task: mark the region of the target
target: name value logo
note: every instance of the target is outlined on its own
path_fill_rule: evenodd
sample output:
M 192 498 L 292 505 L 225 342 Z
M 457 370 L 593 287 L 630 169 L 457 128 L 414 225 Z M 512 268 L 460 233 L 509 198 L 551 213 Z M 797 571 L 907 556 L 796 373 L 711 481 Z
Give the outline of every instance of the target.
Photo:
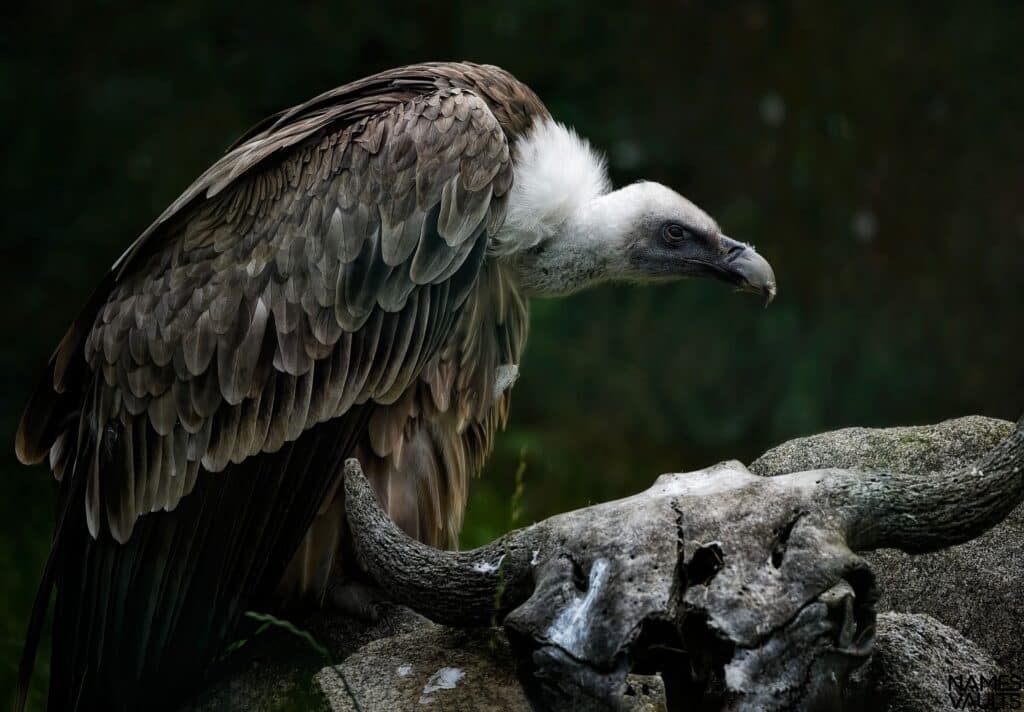
M 958 710 L 1024 710 L 1024 674 L 1013 672 L 991 676 L 968 674 L 948 674 L 947 679 L 947 690 L 952 708 Z

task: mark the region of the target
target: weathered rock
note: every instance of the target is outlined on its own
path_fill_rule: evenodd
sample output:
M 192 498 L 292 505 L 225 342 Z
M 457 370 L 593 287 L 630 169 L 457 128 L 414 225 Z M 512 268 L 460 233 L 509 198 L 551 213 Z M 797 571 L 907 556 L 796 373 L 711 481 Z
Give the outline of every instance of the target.
M 414 631 L 372 642 L 350 656 L 340 666 L 323 668 L 314 678 L 335 712 L 354 712 L 356 708 L 339 673 L 343 675 L 360 709 L 368 712 L 372 710 L 504 710 L 508 712 L 530 712 L 521 690 L 504 639 L 490 635 L 490 631 L 478 629 L 463 631 L 427 623 Z
M 229 659 L 218 680 L 190 709 L 356 709 L 339 674 L 344 675 L 362 710 L 529 710 L 504 633 L 488 629 L 461 630 L 435 625 L 401 607 L 383 607 L 380 621 L 369 625 L 327 613 L 296 623 L 310 630 L 340 664 L 324 668 L 323 658 L 300 639 L 281 631 L 264 633 Z M 914 557 L 887 550 L 867 554 L 882 591 L 881 607 L 914 613 L 889 613 L 878 616 L 876 648 L 868 664 L 854 675 L 846 697 L 852 709 L 904 712 L 954 708 L 956 700 L 950 698 L 950 676 L 976 684 L 996 673 L 996 656 L 1010 672 L 1016 672 L 1024 633 L 1024 610 L 1019 596 L 1024 576 L 1024 508 L 1020 508 L 1001 524 L 974 541 L 941 552 Z M 1012 424 L 974 416 L 931 426 L 882 430 L 849 429 L 792 441 L 767 452 L 750 467 L 761 476 L 825 467 L 870 468 L 925 476 L 955 470 L 971 463 L 1013 430 Z M 660 678 L 631 676 L 625 702 L 638 710 L 664 710 L 665 693 Z M 785 563 L 799 555 L 799 535 L 811 520 L 801 515 L 799 525 L 786 530 Z M 920 531 L 935 532 L 926 515 L 912 519 Z M 745 477 L 771 490 L 784 480 L 761 481 L 747 473 Z M 950 520 L 958 532 L 963 532 L 959 515 Z M 683 541 L 708 541 L 708 536 L 683 537 Z M 729 578 L 715 567 L 717 582 Z M 538 550 L 532 549 L 532 565 L 539 561 Z M 856 484 L 863 482 L 858 475 L 849 475 Z M 962 633 L 982 644 L 971 643 Z
M 363 646 L 339 665 L 363 712 L 389 710 L 500 710 L 504 712 L 528 712 L 529 707 L 516 678 L 504 635 L 499 631 L 465 631 L 434 625 L 405 609 L 395 607 L 376 624 L 364 625 L 334 616 L 320 616 L 315 623 L 321 628 L 355 628 L 354 637 L 366 639 L 382 633 L 386 636 Z M 852 709 L 898 712 L 930 712 L 956 708 L 958 687 L 950 688 L 949 675 L 968 687 L 996 674 L 998 668 L 989 654 L 957 632 L 926 615 L 890 613 L 879 615 L 876 647 L 869 662 L 852 676 L 847 701 Z M 268 665 L 256 665 L 233 675 L 206 695 L 196 709 L 268 710 L 273 709 L 330 709 L 340 712 L 355 709 L 336 668 L 328 667 L 315 674 L 315 691 L 304 690 L 284 666 L 295 658 L 283 652 Z M 634 712 L 657 712 L 665 709 L 663 685 L 659 677 L 630 676 Z M 281 651 L 281 639 L 271 647 Z
M 297 678 L 294 653 L 284 639 L 270 640 L 270 659 L 236 672 L 211 689 L 197 705 L 185 709 L 220 710 L 328 710 L 347 712 L 356 710 L 338 672 L 344 674 L 362 712 L 417 710 L 498 710 L 502 712 L 528 712 L 530 708 L 518 682 L 504 633 L 496 630 L 461 630 L 435 625 L 402 607 L 393 607 L 375 624 L 362 624 L 327 614 L 310 621 L 323 634 L 326 629 L 354 629 L 353 636 L 364 640 L 380 634 L 386 636 L 367 643 L 337 667 L 322 668 L 313 678 L 313 689 L 306 689 Z M 935 712 L 956 708 L 955 697 L 950 697 L 949 675 L 968 688 L 998 673 L 996 663 L 986 651 L 928 615 L 891 613 L 880 614 L 875 649 L 868 663 L 852 676 L 846 697 L 847 709 L 880 712 Z M 633 712 L 661 712 L 665 709 L 664 686 L 659 676 L 629 676 Z
M 372 621 L 357 619 L 339 614 L 314 616 L 308 622 L 308 628 L 314 637 L 328 648 L 335 660 L 343 660 L 369 643 L 384 638 L 415 632 L 430 624 L 426 618 L 401 605 L 379 602 L 375 604 L 376 620 Z
M 324 658 L 305 641 L 284 630 L 272 628 L 256 636 L 252 636 L 216 670 L 206 689 L 182 710 L 190 712 L 212 712 L 222 710 L 326 710 L 329 706 L 312 678 L 324 665 Z M 308 631 L 316 641 L 326 647 L 333 660 L 343 660 L 353 652 L 372 641 L 413 631 L 430 624 L 425 618 L 404 607 L 379 603 L 377 610 L 379 617 L 374 621 L 359 620 L 324 611 L 296 621 L 298 628 Z
M 878 577 L 881 598 L 878 609 L 928 614 L 977 641 L 1003 665 L 1009 665 L 1024 649 L 1024 507 L 1018 507 L 1008 518 L 983 535 L 967 543 L 930 554 L 911 556 L 895 550 L 880 550 L 865 555 Z M 928 426 L 879 429 L 850 428 L 793 440 L 771 449 L 751 464 L 749 469 L 756 474 L 770 476 L 815 468 L 879 469 L 927 476 L 951 471 L 969 464 L 1012 432 L 1013 423 L 973 415 Z
M 928 615 L 889 612 L 878 616 L 878 635 L 875 649 L 868 663 L 851 677 L 846 699 L 852 708 L 885 712 L 941 712 L 945 710 L 978 709 L 980 704 L 965 705 L 973 691 L 984 697 L 990 691 L 982 689 L 986 681 L 994 680 L 1000 669 L 991 656 L 976 644 Z
M 415 710 L 440 710 L 456 712 L 530 712 L 530 706 L 515 673 L 515 666 L 504 633 L 497 629 L 475 629 L 463 630 L 425 623 L 413 631 L 371 642 L 349 657 L 340 666 L 323 668 L 316 676 L 316 681 L 334 712 L 355 712 L 354 697 L 363 712 L 399 712 Z M 630 676 L 629 710 L 636 712 L 657 712 L 665 710 L 664 688 L 659 677 Z

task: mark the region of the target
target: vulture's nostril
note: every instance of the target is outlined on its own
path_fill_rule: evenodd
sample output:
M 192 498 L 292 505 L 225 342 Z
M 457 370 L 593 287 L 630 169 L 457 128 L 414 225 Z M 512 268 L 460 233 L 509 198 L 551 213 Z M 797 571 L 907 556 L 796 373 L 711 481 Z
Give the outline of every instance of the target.
M 742 244 L 738 244 L 733 246 L 726 252 L 727 260 L 731 261 L 736 258 L 746 250 L 746 246 Z

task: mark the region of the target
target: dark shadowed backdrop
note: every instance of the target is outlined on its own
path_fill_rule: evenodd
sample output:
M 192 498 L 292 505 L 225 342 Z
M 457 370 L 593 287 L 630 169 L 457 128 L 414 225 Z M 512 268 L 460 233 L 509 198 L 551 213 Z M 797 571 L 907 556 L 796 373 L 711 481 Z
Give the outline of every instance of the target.
M 1024 86 L 1020 76 L 1024 7 L 1010 3 L 883 4 L 792 2 L 638 2 L 609 8 L 590 1 L 306 4 L 252 0 L 246 3 L 175 0 L 150 7 L 128 2 L 57 2 L 2 12 L 0 82 L 4 135 L 0 176 L 4 300 L 0 366 L 0 696 L 11 689 L 26 616 L 50 537 L 52 484 L 45 468 L 21 468 L 13 457 L 13 436 L 20 410 L 39 369 L 98 279 L 129 242 L 241 132 L 262 117 L 334 86 L 389 66 L 431 59 L 465 59 L 500 64 L 536 89 L 553 113 L 607 152 L 616 183 L 644 177 L 668 183 L 710 211 L 730 235 L 754 243 L 775 267 L 781 292 L 771 308 L 710 283 L 655 288 L 606 287 L 562 301 L 534 303 L 530 341 L 507 430 L 481 480 L 475 482 L 462 544 L 477 545 L 513 525 L 641 489 L 659 472 L 699 467 L 730 457 L 748 460 L 774 442 L 839 426 L 921 423 L 969 413 L 1015 418 L 1024 402 L 1021 308 L 1024 297 Z

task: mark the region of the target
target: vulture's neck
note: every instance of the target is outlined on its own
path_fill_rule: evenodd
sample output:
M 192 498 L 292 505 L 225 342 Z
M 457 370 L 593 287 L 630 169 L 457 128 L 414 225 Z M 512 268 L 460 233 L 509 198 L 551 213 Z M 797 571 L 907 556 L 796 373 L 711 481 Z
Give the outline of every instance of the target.
M 632 232 L 632 207 L 630 186 L 595 198 L 582 205 L 550 235 L 545 237 L 533 247 L 516 254 L 514 261 L 520 284 L 526 295 L 552 297 L 566 295 L 603 282 L 623 278 L 628 270 L 625 262 L 626 246 Z
M 505 223 L 492 243 L 492 252 L 512 265 L 524 292 L 532 296 L 557 296 L 572 293 L 588 286 L 615 278 L 624 266 L 619 264 L 630 229 L 632 186 L 611 193 L 603 157 L 572 130 L 550 120 L 536 123 L 530 133 L 514 146 L 514 182 Z

